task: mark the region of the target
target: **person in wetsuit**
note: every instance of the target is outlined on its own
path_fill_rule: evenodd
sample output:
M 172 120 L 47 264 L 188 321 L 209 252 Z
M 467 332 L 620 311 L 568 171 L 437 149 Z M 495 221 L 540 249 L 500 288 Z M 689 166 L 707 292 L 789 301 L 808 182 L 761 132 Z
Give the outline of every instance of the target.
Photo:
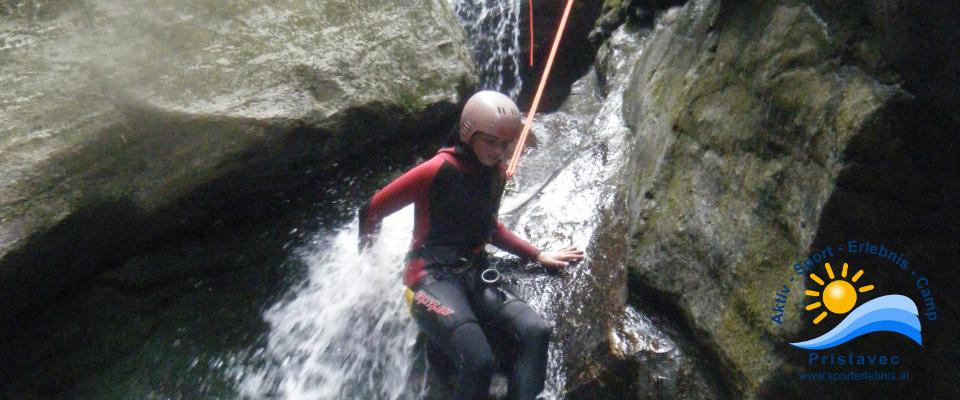
M 382 219 L 411 203 L 415 203 L 415 220 L 411 249 L 407 257 L 403 283 L 413 292 L 411 313 L 421 330 L 440 346 L 457 367 L 456 399 L 485 399 L 494 369 L 494 354 L 481 326 L 504 332 L 518 344 L 517 358 L 509 378 L 508 397 L 512 399 L 534 399 L 544 388 L 551 325 L 506 287 L 493 282 L 486 282 L 479 276 L 492 264 L 484 246 L 491 244 L 527 260 L 536 260 L 549 269 L 559 269 L 583 258 L 583 252 L 573 246 L 543 253 L 498 222 L 498 212 L 506 178 L 503 163 L 508 149 L 518 136 L 522 127 L 518 107 L 507 96 L 493 91 L 481 91 L 467 101 L 461 116 L 458 144 L 440 150 L 437 155 L 413 168 L 377 192 L 362 208 L 360 214 L 360 239 L 362 248 L 368 246 L 377 234 Z

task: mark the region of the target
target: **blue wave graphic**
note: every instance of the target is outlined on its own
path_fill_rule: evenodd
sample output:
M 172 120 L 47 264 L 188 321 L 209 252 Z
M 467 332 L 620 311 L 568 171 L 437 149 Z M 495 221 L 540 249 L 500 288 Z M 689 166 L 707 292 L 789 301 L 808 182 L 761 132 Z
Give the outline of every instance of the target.
M 835 327 L 821 336 L 804 342 L 789 343 L 796 347 L 808 350 L 820 350 L 837 346 L 858 337 L 872 332 L 885 331 L 898 333 L 911 339 L 919 345 L 922 345 L 921 328 L 918 316 L 918 310 L 915 304 L 910 298 L 900 295 L 887 295 L 872 300 L 855 309 Z

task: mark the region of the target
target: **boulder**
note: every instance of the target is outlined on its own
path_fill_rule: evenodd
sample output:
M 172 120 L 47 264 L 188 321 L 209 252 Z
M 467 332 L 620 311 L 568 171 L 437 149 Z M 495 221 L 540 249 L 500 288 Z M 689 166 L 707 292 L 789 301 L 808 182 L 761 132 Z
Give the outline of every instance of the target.
M 880 2 L 848 7 L 810 2 L 731 2 L 693 0 L 661 14 L 633 69 L 630 86 L 623 95 L 623 116 L 633 132 L 631 154 L 621 179 L 620 202 L 608 214 L 608 223 L 598 241 L 623 244 L 632 305 L 661 317 L 691 340 L 684 353 L 701 354 L 699 369 L 720 382 L 720 398 L 802 398 L 817 390 L 798 381 L 805 354 L 787 344 L 824 331 L 812 328 L 810 312 L 804 310 L 804 289 L 815 286 L 791 267 L 830 245 L 835 251 L 849 239 L 879 241 L 916 257 L 917 271 L 936 281 L 937 307 L 955 310 L 948 262 L 960 255 L 956 240 L 958 187 L 956 83 L 956 36 L 956 12 L 937 5 L 940 17 L 910 6 L 902 19 L 891 15 L 894 5 Z M 957 353 L 941 323 L 921 317 L 925 332 L 923 349 L 907 345 L 901 337 L 867 338 L 842 350 L 865 352 L 901 351 L 912 360 L 904 367 L 921 375 L 896 389 L 911 395 L 944 396 L 942 384 L 956 369 Z M 923 308 L 922 300 L 907 272 L 882 267 L 873 259 L 872 278 L 885 292 L 909 295 Z M 824 385 L 823 393 L 890 396 L 887 385 Z M 781 323 L 771 321 L 779 289 L 787 289 Z M 942 65 L 915 58 L 917 40 L 930 58 L 947 63 Z M 940 34 L 918 33 L 924 25 L 935 27 Z M 839 258 L 855 264 L 869 262 L 861 257 Z M 932 35 L 942 39 L 938 44 L 922 41 Z M 635 398 L 657 397 L 649 392 Z
M 464 45 L 463 32 L 445 1 L 275 2 L 139 1 L 21 1 L 3 5 L 0 27 L 0 261 L 0 338 L 26 316 L 25 312 L 49 302 L 65 289 L 85 281 L 118 261 L 148 247 L 200 229 L 213 218 L 249 218 L 249 204 L 268 201 L 272 193 L 294 187 L 299 177 L 338 167 L 365 152 L 377 158 L 391 148 L 407 147 L 438 136 L 456 119 L 457 102 L 476 85 L 475 68 Z

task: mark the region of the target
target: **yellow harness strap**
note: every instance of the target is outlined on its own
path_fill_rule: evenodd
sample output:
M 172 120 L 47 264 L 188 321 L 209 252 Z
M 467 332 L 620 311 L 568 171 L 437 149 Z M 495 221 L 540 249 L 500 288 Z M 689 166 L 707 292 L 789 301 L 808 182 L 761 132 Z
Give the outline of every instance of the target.
M 409 288 L 405 287 L 404 290 L 404 298 L 408 311 L 412 313 L 412 304 L 414 296 L 414 292 Z

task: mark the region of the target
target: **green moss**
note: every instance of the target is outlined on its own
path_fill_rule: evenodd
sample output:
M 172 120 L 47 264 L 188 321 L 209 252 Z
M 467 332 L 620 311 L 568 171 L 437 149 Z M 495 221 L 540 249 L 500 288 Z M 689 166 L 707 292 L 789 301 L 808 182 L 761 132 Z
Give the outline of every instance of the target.
M 621 7 L 622 5 L 622 0 L 604 0 L 602 8 L 604 11 L 608 10 L 617 9 Z
M 723 355 L 732 363 L 731 375 L 738 378 L 737 384 L 743 387 L 753 388 L 757 386 L 758 374 L 763 374 L 762 370 L 753 366 L 753 361 L 757 355 L 765 354 L 767 350 L 765 346 L 761 345 L 761 341 L 756 332 L 745 324 L 740 314 L 734 306 L 726 309 L 721 318 L 721 324 L 715 335 Z
M 410 115 L 416 114 L 421 112 L 426 108 L 427 103 L 424 99 L 425 92 L 419 87 L 412 88 L 410 87 L 403 87 L 394 95 L 394 100 L 398 106 L 402 109 L 405 114 Z

